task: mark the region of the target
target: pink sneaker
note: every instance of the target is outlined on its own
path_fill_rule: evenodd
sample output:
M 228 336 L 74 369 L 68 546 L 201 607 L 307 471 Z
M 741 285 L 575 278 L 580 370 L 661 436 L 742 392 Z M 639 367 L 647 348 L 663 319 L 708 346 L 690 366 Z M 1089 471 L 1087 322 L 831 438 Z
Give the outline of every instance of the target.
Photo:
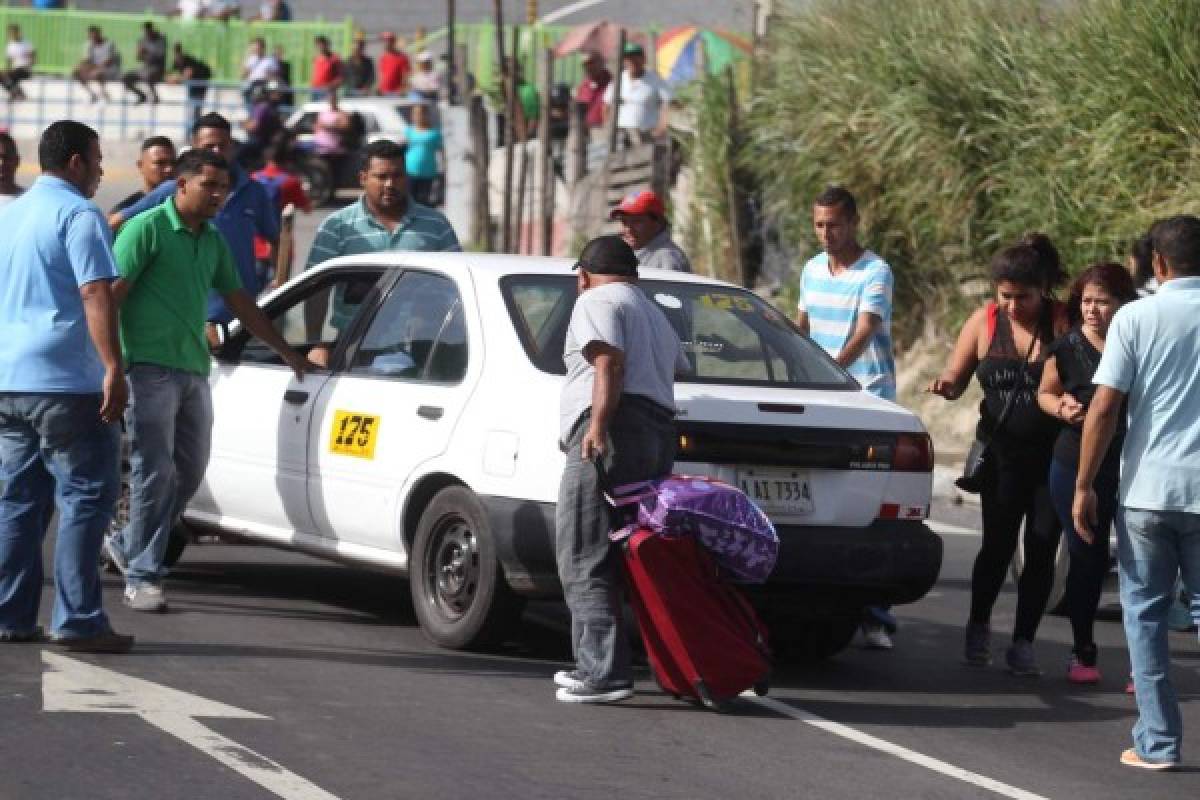
M 1096 666 L 1086 666 L 1076 657 L 1072 655 L 1067 674 L 1067 678 L 1069 682 L 1076 684 L 1096 684 L 1100 682 L 1101 678 L 1101 674 Z

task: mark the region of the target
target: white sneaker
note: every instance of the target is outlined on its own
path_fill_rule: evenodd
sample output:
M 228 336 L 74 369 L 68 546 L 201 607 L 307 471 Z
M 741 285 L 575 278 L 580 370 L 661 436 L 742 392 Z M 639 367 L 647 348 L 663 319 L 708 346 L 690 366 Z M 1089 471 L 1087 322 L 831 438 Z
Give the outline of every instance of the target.
M 583 687 L 585 683 L 576 670 L 560 670 L 554 674 L 553 681 L 559 687 L 569 689 L 573 689 Z
M 158 586 L 148 585 L 140 586 L 127 586 L 124 592 L 124 604 L 136 611 L 151 613 L 164 613 L 168 608 L 162 588 Z
M 586 704 L 603 704 L 619 702 L 633 696 L 634 692 L 631 685 L 612 687 L 602 689 L 592 688 L 582 682 L 579 686 L 570 688 L 560 688 L 556 693 L 556 700 L 563 703 Z
M 864 645 L 867 649 L 887 650 L 891 650 L 894 646 L 889 634 L 883 626 L 864 626 L 862 630 Z

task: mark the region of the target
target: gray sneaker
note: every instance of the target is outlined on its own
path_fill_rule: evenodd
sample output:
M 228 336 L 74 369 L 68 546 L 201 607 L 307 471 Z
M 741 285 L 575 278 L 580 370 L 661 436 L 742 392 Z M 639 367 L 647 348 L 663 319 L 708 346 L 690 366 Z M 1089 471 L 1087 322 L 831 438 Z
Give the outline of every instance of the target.
M 124 593 L 124 602 L 127 606 L 136 611 L 151 613 L 164 613 L 167 609 L 167 603 L 162 588 L 158 586 L 147 585 L 127 586 Z
M 964 656 L 964 661 L 967 665 L 984 667 L 992 664 L 992 657 L 990 647 L 990 626 L 986 623 L 977 623 L 969 622 L 966 629 L 966 634 Z
M 574 687 L 559 688 L 556 693 L 556 700 L 563 703 L 586 704 L 600 704 L 615 703 L 632 697 L 634 693 L 632 686 L 628 684 L 600 688 L 592 687 L 584 682 Z
M 1036 663 L 1031 642 L 1023 639 L 1015 639 L 1006 652 L 1006 662 L 1009 673 L 1017 676 L 1034 677 L 1040 676 L 1041 672 Z

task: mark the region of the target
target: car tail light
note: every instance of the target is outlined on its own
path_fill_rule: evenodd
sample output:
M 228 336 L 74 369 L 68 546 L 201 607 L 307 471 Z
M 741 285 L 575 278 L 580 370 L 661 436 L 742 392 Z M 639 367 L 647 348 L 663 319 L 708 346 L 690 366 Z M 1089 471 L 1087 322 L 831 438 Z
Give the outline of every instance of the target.
M 891 466 L 894 471 L 921 472 L 932 472 L 934 465 L 934 452 L 931 437 L 924 433 L 917 434 L 905 433 L 898 436 L 893 454 Z

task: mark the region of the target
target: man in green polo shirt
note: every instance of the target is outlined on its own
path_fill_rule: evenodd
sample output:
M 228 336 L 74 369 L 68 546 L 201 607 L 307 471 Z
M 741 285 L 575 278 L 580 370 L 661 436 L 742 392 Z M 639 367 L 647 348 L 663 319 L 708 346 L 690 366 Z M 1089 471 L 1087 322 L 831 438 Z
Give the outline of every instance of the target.
M 167 571 L 163 562 L 172 527 L 203 479 L 210 452 L 212 405 L 207 379 L 211 361 L 205 330 L 209 290 L 215 290 L 248 330 L 275 350 L 301 381 L 311 365 L 299 354 L 291 350 L 240 283 L 231 252 L 220 233 L 209 222 L 221 208 L 230 188 L 229 164 L 209 150 L 193 149 L 182 155 L 175 165 L 177 186 L 173 197 L 154 209 L 136 217 L 122 228 L 114 247 L 120 277 L 112 291 L 120 306 L 121 337 L 131 394 L 127 417 L 132 436 L 130 523 L 105 543 L 109 558 L 126 575 L 125 603 L 137 611 L 166 611 L 162 583 Z

